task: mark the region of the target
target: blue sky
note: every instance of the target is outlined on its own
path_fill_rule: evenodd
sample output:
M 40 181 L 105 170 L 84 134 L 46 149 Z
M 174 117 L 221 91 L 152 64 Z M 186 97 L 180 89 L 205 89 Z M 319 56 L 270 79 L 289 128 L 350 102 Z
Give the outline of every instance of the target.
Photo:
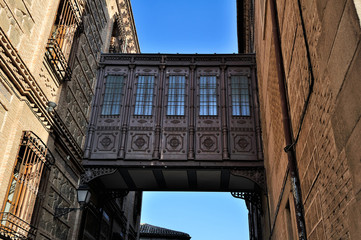
M 248 227 L 248 211 L 243 200 L 239 199 L 233 198 L 230 193 L 198 192 L 144 192 L 143 197 L 142 214 L 141 223 L 147 223 L 153 225 L 187 233 L 192 237 L 191 240 L 249 240 Z
M 131 0 L 141 51 L 145 53 L 231 53 L 237 52 L 236 9 L 236 0 Z
M 143 53 L 237 53 L 236 6 L 236 0 L 131 0 L 141 51 Z M 248 213 L 244 201 L 234 198 L 228 193 L 179 192 L 143 192 L 142 222 L 191 234 L 192 240 L 244 240 L 249 239 L 248 232 Z

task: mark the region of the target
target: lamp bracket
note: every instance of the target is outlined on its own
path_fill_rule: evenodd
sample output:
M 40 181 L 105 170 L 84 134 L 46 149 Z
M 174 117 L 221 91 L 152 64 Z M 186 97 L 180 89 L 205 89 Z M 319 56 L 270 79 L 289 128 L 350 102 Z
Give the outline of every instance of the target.
M 55 211 L 54 218 L 58 218 L 71 212 L 74 211 L 78 210 L 82 210 L 84 208 L 82 207 L 78 208 L 55 208 Z

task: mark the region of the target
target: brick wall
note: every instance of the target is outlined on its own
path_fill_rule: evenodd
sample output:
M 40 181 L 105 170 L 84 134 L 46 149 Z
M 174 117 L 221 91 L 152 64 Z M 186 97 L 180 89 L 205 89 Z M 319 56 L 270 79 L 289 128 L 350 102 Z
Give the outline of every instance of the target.
M 314 76 L 314 85 L 298 142 L 295 149 L 304 206 L 308 239 L 359 239 L 361 228 L 360 187 L 361 177 L 357 173 L 361 168 L 360 140 L 361 92 L 355 89 L 360 89 L 361 58 L 360 51 L 361 46 L 360 42 L 361 32 L 359 21 L 353 0 L 330 1 L 300 0 L 305 29 L 304 34 L 297 0 L 290 1 L 277 1 L 277 6 L 282 53 L 286 78 L 285 79 L 293 136 L 297 135 L 303 108 L 309 91 L 312 71 Z M 271 224 L 276 221 L 272 239 L 285 239 L 283 225 L 285 215 L 279 214 L 275 219 L 275 210 L 279 199 L 283 202 L 289 195 L 290 188 L 280 195 L 282 184 L 281 177 L 285 174 L 287 161 L 286 154 L 283 150 L 284 142 L 278 84 L 274 54 L 274 43 L 272 37 L 272 24 L 270 14 L 269 1 L 267 1 L 266 11 L 262 11 L 263 1 L 256 1 L 256 45 L 260 99 L 265 156 L 265 165 L 267 173 L 268 193 L 270 200 Z M 310 64 L 307 56 L 307 44 L 309 48 Z M 281 204 L 281 208 L 287 205 Z
M 49 180 L 39 198 L 42 202 L 37 220 L 38 234 L 37 239 L 76 239 L 80 223 L 80 212 L 75 212 L 59 219 L 53 217 L 56 207 L 61 206 L 77 207 L 77 202 L 74 194 L 77 187 L 82 169 L 79 162 L 82 156 L 82 152 L 75 154 L 74 145 L 81 146 L 84 138 L 89 116 L 91 102 L 94 90 L 98 54 L 105 51 L 109 48 L 110 36 L 116 12 L 121 12 L 127 22 L 126 26 L 128 42 L 130 51 L 140 51 L 130 11 L 129 1 L 78 0 L 80 13 L 83 13 L 84 30 L 79 39 L 79 46 L 76 54 L 71 82 L 65 82 L 57 79 L 48 62 L 44 60 L 47 42 L 52 29 L 60 0 L 52 1 L 43 0 L 23 1 L 1 0 L 0 5 L 0 134 L 0 204 L 1 210 L 7 197 L 7 191 L 19 148 L 22 131 L 32 131 L 46 144 L 55 157 L 55 163 L 49 174 Z M 53 119 L 49 122 L 39 109 L 45 110 L 47 101 L 52 101 L 58 104 L 56 110 L 60 118 L 59 122 L 64 122 L 60 134 L 53 129 L 49 131 L 50 125 L 55 123 Z M 133 206 L 134 198 L 125 200 L 129 206 Z

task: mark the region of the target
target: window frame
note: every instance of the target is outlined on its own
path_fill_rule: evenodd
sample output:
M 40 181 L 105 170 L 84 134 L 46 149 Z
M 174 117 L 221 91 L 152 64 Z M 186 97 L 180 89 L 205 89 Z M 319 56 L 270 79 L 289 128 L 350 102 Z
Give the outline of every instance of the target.
M 4 224 L 10 226 L 9 230 L 14 232 L 30 236 L 34 235 L 32 231 L 33 227 L 29 225 L 36 210 L 37 199 L 44 194 L 42 187 L 44 183 L 48 181 L 48 174 L 50 171 L 50 166 L 54 164 L 54 157 L 45 144 L 37 135 L 30 131 L 23 131 L 18 149 L 15 166 L 13 168 L 6 193 L 6 198 L 0 213 L 3 223 Z M 16 219 L 19 220 L 25 225 L 19 229 L 17 223 L 12 221 Z M 7 218 L 4 218 L 5 215 L 11 217 Z
M 100 116 L 118 116 L 120 115 L 123 104 L 124 92 L 124 88 L 126 81 L 125 77 L 124 75 L 114 74 L 106 74 L 104 78 L 104 91 L 103 89 L 101 108 Z M 120 77 L 122 77 L 122 80 L 120 84 L 119 83 L 119 88 L 114 88 L 115 83 L 111 83 L 113 84 L 111 88 L 107 88 L 108 84 L 109 84 L 108 79 L 110 77 L 115 77 L 115 81 L 116 80 Z M 110 104 L 105 104 L 106 99 L 107 89 L 110 89 L 112 96 L 111 94 L 111 99 Z M 108 112 L 104 112 L 104 107 L 105 105 L 110 106 L 109 114 Z M 113 109 L 118 105 L 118 112 L 113 113 Z M 118 101 L 114 100 L 117 95 L 119 96 Z M 120 89 L 119 91 L 115 91 L 113 90 L 118 90 L 116 89 Z
M 155 75 L 152 75 L 142 74 L 138 76 L 137 77 L 135 95 L 133 116 L 152 116 L 153 114 L 155 94 Z M 143 79 L 147 82 L 140 84 L 140 80 L 142 77 L 146 77 Z M 140 90 L 139 86 L 146 86 L 147 84 L 147 87 Z M 145 97 L 139 97 L 140 91 L 145 92 L 141 94 Z M 151 83 L 148 79 L 152 79 Z M 149 99 L 146 98 L 151 98 Z
M 250 80 L 248 76 L 246 75 L 233 75 L 231 76 L 230 77 L 230 84 L 229 82 L 230 90 L 230 104 L 231 102 L 230 110 L 232 117 L 250 117 L 251 115 L 251 89 Z M 235 89 L 233 83 L 234 85 L 233 79 L 235 79 L 236 78 L 240 79 L 238 83 L 236 83 L 239 86 Z M 246 81 L 246 84 L 247 88 L 243 87 L 244 85 L 242 87 L 242 79 Z M 246 94 L 242 93 L 242 90 L 247 92 Z M 243 112 L 245 106 L 246 108 L 245 113 Z M 235 109 L 237 106 L 237 111 L 235 114 Z M 238 93 L 234 93 L 234 90 L 238 91 L 236 92 Z M 237 100 L 236 105 L 234 100 Z
M 213 116 L 218 116 L 218 106 L 219 102 L 218 95 L 219 97 L 218 86 L 218 81 L 217 83 L 218 78 L 217 75 L 202 75 L 199 77 L 198 98 L 198 105 L 199 109 L 198 113 L 200 117 L 206 116 L 215 117 Z M 210 78 L 212 78 L 212 82 L 214 79 L 214 83 L 212 83 L 206 82 L 206 87 L 207 88 L 202 88 L 202 79 L 206 80 Z M 205 113 L 202 113 L 202 108 L 204 109 L 205 107 Z M 210 83 L 212 87 L 212 88 L 207 87 Z M 204 95 L 202 92 L 202 90 L 206 90 L 205 91 Z M 210 93 L 210 91 L 214 91 L 214 93 Z M 202 100 L 203 96 L 205 100 Z M 201 103 L 205 103 L 204 105 Z
M 167 88 L 166 112 L 166 116 L 171 116 L 180 117 L 185 116 L 186 112 L 186 104 L 187 88 L 186 77 L 185 75 L 181 75 L 173 74 L 168 77 Z M 174 86 L 184 85 L 179 87 L 171 88 L 171 84 L 176 85 Z M 177 82 L 180 78 L 184 82 L 181 82 L 183 83 Z M 175 78 L 173 83 L 171 83 L 171 78 Z M 171 96 L 174 98 L 170 101 Z

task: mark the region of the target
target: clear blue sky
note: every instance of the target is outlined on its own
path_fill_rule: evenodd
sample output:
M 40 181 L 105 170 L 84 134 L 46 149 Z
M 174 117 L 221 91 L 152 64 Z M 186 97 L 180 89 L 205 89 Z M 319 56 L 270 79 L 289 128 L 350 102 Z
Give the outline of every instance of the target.
M 238 53 L 237 41 L 236 18 L 236 0 L 131 0 L 141 51 L 143 53 L 234 53 Z
M 248 225 L 248 211 L 243 200 L 239 199 L 233 198 L 230 193 L 198 192 L 143 192 L 143 199 L 141 223 L 147 223 L 153 225 L 187 233 L 192 237 L 191 240 L 249 240 Z
M 236 6 L 236 0 L 131 0 L 141 51 L 143 53 L 237 53 Z M 183 232 L 190 234 L 193 240 L 248 240 L 248 213 L 243 200 L 233 198 L 229 193 L 174 192 L 143 192 L 142 222 Z

